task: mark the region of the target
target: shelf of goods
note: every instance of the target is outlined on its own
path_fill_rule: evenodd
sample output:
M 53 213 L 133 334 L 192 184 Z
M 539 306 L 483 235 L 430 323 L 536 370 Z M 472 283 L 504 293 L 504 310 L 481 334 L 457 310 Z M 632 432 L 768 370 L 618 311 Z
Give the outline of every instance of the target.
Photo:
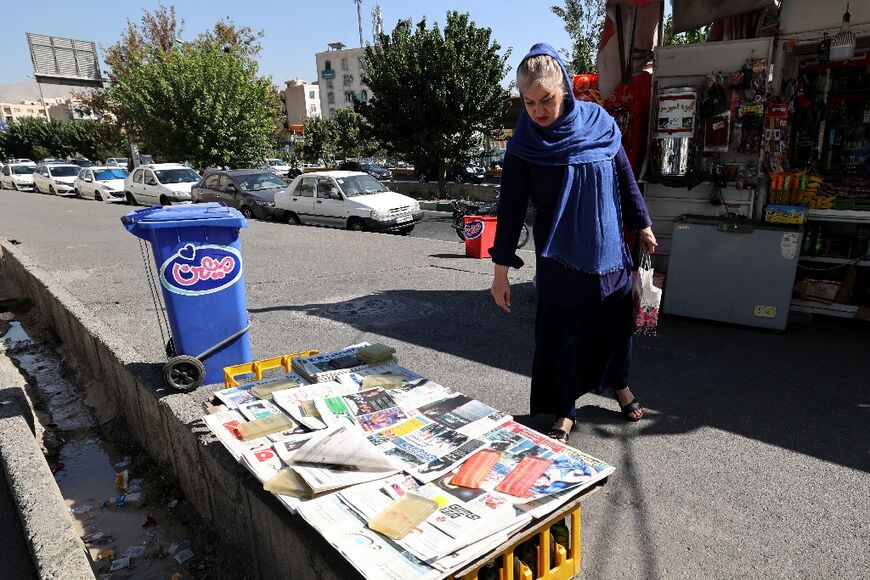
M 816 301 L 795 298 L 791 301 L 790 311 L 811 314 L 818 314 L 843 318 L 864 318 L 859 316 L 861 309 L 858 305 L 834 303 L 828 304 Z M 807 220 L 810 224 L 817 222 L 832 224 L 851 224 L 866 225 L 870 226 L 870 211 L 825 209 L 809 209 L 807 213 Z M 839 265 L 853 265 L 864 268 L 870 268 L 870 257 L 865 256 L 860 260 L 858 256 L 849 258 L 841 257 L 802 255 L 799 261 L 809 263 Z

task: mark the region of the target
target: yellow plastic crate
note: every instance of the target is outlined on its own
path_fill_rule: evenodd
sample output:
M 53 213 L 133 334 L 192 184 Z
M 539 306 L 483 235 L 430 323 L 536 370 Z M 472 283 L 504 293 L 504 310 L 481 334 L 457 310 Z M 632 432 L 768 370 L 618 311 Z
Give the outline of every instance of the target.
M 319 354 L 319 350 L 309 350 L 266 359 L 262 359 L 248 363 L 226 367 L 224 367 L 224 381 L 227 388 L 238 386 L 237 377 L 248 375 L 253 375 L 255 380 L 261 380 L 266 371 L 277 368 L 282 368 L 286 374 L 292 372 L 292 359 L 296 357 L 306 357 Z
M 451 576 L 452 580 L 478 580 L 481 570 L 488 564 L 501 558 L 501 564 L 498 574 L 499 580 L 568 580 L 580 574 L 582 556 L 581 549 L 581 523 L 582 511 L 579 503 L 568 512 L 561 510 L 548 520 L 536 526 L 522 535 L 512 540 L 508 546 L 484 561 L 475 564 L 474 568 L 457 576 Z M 538 540 L 536 558 L 538 569 L 534 572 L 522 562 L 519 567 L 519 576 L 515 575 L 514 551 L 522 544 L 536 536 Z M 570 518 L 570 546 L 555 545 L 555 562 L 551 562 L 550 554 L 551 546 L 550 530 L 553 525 L 562 521 L 566 516 Z

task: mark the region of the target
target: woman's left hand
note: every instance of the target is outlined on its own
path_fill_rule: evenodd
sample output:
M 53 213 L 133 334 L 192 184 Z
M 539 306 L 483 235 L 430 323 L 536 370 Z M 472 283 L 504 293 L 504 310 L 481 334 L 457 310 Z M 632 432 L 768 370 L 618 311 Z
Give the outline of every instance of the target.
M 652 227 L 648 227 L 640 230 L 640 242 L 644 252 L 651 254 L 654 254 L 656 248 L 658 244 L 651 228 Z

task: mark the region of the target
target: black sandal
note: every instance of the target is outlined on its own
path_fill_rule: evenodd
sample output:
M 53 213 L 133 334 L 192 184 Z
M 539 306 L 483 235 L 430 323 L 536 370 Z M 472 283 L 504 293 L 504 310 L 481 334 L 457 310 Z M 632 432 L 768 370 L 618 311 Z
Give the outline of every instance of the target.
M 574 425 L 574 421 L 572 419 L 571 426 L 567 431 L 560 429 L 552 428 L 545 434 L 549 437 L 562 443 L 567 444 L 569 439 L 570 431 L 572 430 Z
M 625 418 L 630 421 L 637 421 L 644 417 L 644 410 L 640 403 L 638 402 L 636 398 L 633 398 L 632 401 L 621 407 L 621 412 L 624 417 Z M 637 412 L 640 411 L 640 416 L 636 417 L 632 415 Z

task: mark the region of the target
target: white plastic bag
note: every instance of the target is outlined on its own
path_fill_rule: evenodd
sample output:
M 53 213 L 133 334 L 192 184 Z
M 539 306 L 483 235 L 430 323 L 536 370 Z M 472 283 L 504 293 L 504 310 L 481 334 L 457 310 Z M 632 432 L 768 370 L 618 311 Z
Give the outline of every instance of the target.
M 633 273 L 634 316 L 635 326 L 635 334 L 655 336 L 657 327 L 662 290 L 654 285 L 653 278 L 654 273 L 651 263 L 651 258 L 648 253 L 644 253 L 637 271 Z

